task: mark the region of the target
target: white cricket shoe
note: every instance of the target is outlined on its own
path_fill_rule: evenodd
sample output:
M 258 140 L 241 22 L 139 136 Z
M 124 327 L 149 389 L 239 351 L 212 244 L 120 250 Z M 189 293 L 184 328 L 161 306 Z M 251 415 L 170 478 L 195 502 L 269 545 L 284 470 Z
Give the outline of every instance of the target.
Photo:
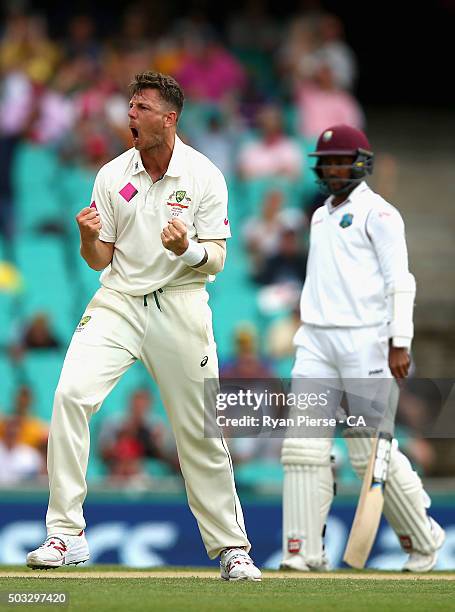
M 252 559 L 244 549 L 240 548 L 231 548 L 221 552 L 220 562 L 221 578 L 225 580 L 235 581 L 242 580 L 246 580 L 261 581 L 262 576 L 260 571 L 254 564 Z
M 311 566 L 306 563 L 302 555 L 298 554 L 293 555 L 288 558 L 283 560 L 280 565 L 280 570 L 287 570 L 307 572 L 313 571 L 314 572 L 325 572 L 330 570 L 330 565 L 327 557 L 324 551 L 321 565 Z
M 434 538 L 436 548 L 435 551 L 429 554 L 423 554 L 416 551 L 409 554 L 409 557 L 403 567 L 403 571 L 412 572 L 428 572 L 432 570 L 436 564 L 438 555 L 438 551 L 442 546 L 445 540 L 445 530 L 434 520 L 430 516 L 431 528 Z
M 27 554 L 27 566 L 36 569 L 47 569 L 59 567 L 65 565 L 78 564 L 87 561 L 90 555 L 87 541 L 83 530 L 79 535 L 74 536 L 63 534 L 56 534 L 47 537 L 44 543 L 39 548 Z

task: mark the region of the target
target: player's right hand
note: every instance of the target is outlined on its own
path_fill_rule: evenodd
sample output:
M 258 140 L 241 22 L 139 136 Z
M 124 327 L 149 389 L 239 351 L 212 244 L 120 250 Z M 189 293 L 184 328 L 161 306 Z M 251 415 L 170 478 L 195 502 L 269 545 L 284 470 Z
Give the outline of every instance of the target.
M 99 214 L 97 210 L 93 208 L 85 207 L 80 211 L 76 217 L 82 241 L 85 242 L 94 242 L 98 240 L 100 231 L 102 226 Z

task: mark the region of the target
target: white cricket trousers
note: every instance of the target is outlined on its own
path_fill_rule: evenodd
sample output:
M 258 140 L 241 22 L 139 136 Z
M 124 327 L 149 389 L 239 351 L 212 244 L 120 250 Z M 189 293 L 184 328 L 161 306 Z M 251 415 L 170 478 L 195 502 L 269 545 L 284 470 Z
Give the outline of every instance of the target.
M 235 488 L 231 458 L 223 437 L 204 437 L 204 419 L 215 418 L 215 406 L 204 407 L 204 378 L 218 379 L 218 364 L 207 292 L 204 285 L 193 284 L 176 287 L 166 287 L 146 297 L 134 297 L 103 287 L 99 289 L 89 304 L 69 346 L 55 395 L 48 447 L 48 467 L 50 495 L 46 521 L 49 536 L 59 533 L 75 535 L 86 527 L 82 507 L 87 492 L 86 475 L 89 453 L 89 421 L 121 377 L 136 360 L 141 360 L 157 384 L 174 434 L 190 507 L 197 521 L 209 558 L 216 558 L 224 547 L 236 546 L 251 549 L 245 530 L 242 511 Z

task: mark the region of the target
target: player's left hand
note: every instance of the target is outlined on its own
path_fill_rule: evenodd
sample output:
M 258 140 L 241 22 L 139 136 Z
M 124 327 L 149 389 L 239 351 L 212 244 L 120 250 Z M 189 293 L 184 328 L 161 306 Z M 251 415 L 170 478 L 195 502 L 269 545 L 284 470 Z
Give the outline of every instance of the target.
M 410 358 L 408 350 L 405 348 L 399 348 L 390 346 L 389 351 L 389 367 L 393 376 L 398 380 L 406 378 L 408 374 L 410 363 Z
M 163 246 L 178 256 L 182 255 L 187 250 L 189 243 L 187 236 L 187 227 L 181 220 L 174 218 L 169 221 L 167 227 L 165 227 L 161 233 L 161 238 Z

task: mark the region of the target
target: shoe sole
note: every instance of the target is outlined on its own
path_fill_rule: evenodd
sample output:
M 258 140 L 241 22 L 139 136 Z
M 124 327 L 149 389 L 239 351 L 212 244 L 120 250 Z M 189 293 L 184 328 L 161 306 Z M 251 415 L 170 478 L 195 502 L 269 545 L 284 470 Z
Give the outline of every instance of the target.
M 255 581 L 259 582 L 262 581 L 262 578 L 243 577 L 231 578 L 226 578 L 222 576 L 221 575 L 221 579 L 225 581 L 240 581 L 244 580 L 251 581 Z
M 66 563 L 63 562 L 59 564 L 55 565 L 50 564 L 46 564 L 40 563 L 42 564 L 34 563 L 33 561 L 27 562 L 26 566 L 34 570 L 41 570 L 56 569 L 60 567 L 63 567 L 71 565 L 78 565 L 85 562 L 89 560 L 89 556 L 88 558 L 75 561 L 70 561 Z

